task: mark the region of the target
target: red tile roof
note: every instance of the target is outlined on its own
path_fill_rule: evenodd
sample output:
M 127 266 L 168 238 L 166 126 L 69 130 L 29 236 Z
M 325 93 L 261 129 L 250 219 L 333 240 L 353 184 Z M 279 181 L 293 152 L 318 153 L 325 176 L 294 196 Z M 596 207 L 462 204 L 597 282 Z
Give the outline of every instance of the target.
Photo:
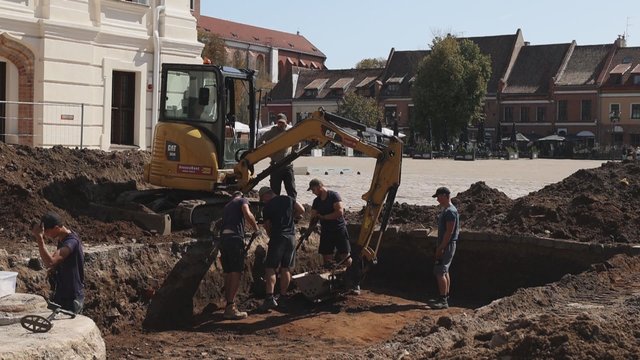
M 289 51 L 303 53 L 325 58 L 327 57 L 302 35 L 288 33 L 234 22 L 216 18 L 204 16 L 200 16 L 198 25 L 226 40 L 232 40 L 246 43 L 255 44 L 272 47 Z
M 604 44 L 600 45 L 593 45 L 575 46 L 565 67 L 557 79 L 556 85 L 561 86 L 577 86 L 596 85 L 597 80 L 599 75 L 603 70 L 606 65 L 606 61 L 612 49 L 613 44 Z
M 550 78 L 556 77 L 567 53 L 571 47 L 571 43 L 563 44 L 535 45 L 522 46 L 507 82 L 506 86 L 502 93 L 513 95 L 545 95 L 549 93 Z

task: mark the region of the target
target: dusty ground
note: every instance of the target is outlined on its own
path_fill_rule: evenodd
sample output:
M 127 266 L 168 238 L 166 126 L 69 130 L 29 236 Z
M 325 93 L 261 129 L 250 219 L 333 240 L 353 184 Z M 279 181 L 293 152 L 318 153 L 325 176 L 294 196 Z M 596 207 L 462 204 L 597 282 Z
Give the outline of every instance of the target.
M 87 314 L 96 320 L 106 336 L 109 358 L 341 358 L 494 358 L 503 356 L 517 358 L 637 358 L 640 351 L 640 333 L 637 329 L 640 309 L 640 262 L 638 258 L 621 256 L 579 275 L 568 275 L 559 282 L 536 288 L 524 289 L 509 297 L 477 309 L 474 303 L 459 302 L 446 311 L 426 311 L 422 305 L 427 294 L 395 292 L 391 284 L 378 284 L 359 297 L 347 296 L 330 303 L 314 305 L 295 295 L 284 309 L 267 315 L 253 314 L 243 322 L 222 321 L 214 291 L 194 305 L 196 315 L 174 330 L 152 332 L 142 331 L 142 321 L 157 289 L 149 279 L 137 278 L 119 267 L 118 261 L 140 267 L 140 272 L 172 270 L 170 263 L 152 263 L 157 244 L 188 239 L 191 234 L 186 231 L 163 237 L 146 232 L 129 222 L 114 222 L 94 220 L 85 205 L 89 202 L 110 203 L 121 190 L 143 187 L 140 177 L 148 154 L 144 152 L 106 152 L 62 148 L 42 149 L 8 146 L 0 143 L 0 246 L 10 254 L 0 268 L 20 271 L 19 291 L 47 293 L 43 272 L 31 263 L 29 268 L 20 265 L 23 258 L 34 254 L 35 246 L 28 236 L 28 224 L 49 208 L 60 212 L 71 228 L 80 233 L 88 247 L 110 244 L 148 244 L 148 253 L 138 258 L 121 257 L 95 271 L 89 280 Z M 454 190 L 464 228 L 490 232 L 531 234 L 596 243 L 637 243 L 640 218 L 640 164 L 630 163 L 608 163 L 600 167 L 579 171 L 567 178 L 520 197 L 505 193 L 482 182 L 474 182 L 465 190 Z M 392 223 L 407 229 L 431 226 L 437 213 L 435 207 L 404 202 L 394 205 Z M 248 288 L 240 306 L 252 312 L 258 303 Z M 357 222 L 359 215 L 356 207 L 347 215 L 351 222 Z M 518 160 L 518 166 L 531 167 L 536 160 Z M 208 280 L 210 288 L 220 288 L 216 280 Z M 466 166 L 480 167 L 484 161 L 476 161 Z M 302 177 L 298 187 L 302 188 L 308 177 Z M 254 272 L 250 275 L 257 281 L 260 275 Z M 431 199 L 422 189 L 422 198 Z M 409 180 L 406 188 L 416 188 Z M 464 162 L 455 162 L 456 168 Z

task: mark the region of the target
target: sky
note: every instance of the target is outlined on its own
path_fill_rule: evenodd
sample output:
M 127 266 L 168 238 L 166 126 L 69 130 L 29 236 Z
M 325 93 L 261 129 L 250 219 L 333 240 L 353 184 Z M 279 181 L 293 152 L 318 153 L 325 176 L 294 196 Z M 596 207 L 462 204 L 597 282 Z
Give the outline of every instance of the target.
M 640 0 L 618 0 L 614 1 L 576 0 L 497 1 L 457 0 L 440 1 L 418 0 L 340 0 L 327 0 L 317 3 L 275 0 L 251 0 L 238 3 L 234 1 L 201 0 L 201 14 L 222 19 L 294 34 L 298 31 L 328 57 L 325 63 L 328 69 L 342 69 L 353 68 L 360 60 L 368 58 L 388 58 L 391 48 L 398 50 L 427 50 L 435 36 L 450 33 L 460 37 L 470 37 L 515 34 L 518 28 L 522 30 L 524 39 L 534 45 L 568 43 L 574 40 L 580 45 L 609 44 L 614 42 L 618 35 L 626 34 L 627 46 L 640 46 Z

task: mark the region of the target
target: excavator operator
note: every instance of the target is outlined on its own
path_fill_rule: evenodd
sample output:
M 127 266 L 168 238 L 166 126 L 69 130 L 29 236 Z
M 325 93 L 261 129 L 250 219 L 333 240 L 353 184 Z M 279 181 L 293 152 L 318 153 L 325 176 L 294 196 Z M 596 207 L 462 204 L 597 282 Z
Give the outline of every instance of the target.
M 288 196 L 292 197 L 295 201 L 297 197 L 297 192 L 295 184 L 295 177 L 292 163 L 273 172 L 270 176 L 270 186 L 272 190 L 276 195 L 280 195 L 281 191 L 281 186 L 283 182 Z M 276 124 L 259 138 L 258 145 L 268 141 L 287 130 L 288 123 L 287 118 L 285 114 L 281 113 L 276 116 Z M 271 163 L 279 161 L 291 153 L 291 147 L 289 147 L 271 155 Z

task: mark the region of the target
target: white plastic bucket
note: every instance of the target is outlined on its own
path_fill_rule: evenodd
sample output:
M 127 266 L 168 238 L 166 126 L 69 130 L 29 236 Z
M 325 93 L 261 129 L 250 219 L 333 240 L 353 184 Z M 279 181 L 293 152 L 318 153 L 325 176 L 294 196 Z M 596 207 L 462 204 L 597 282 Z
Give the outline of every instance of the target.
M 18 273 L 16 272 L 4 271 L 0 271 L 0 298 L 15 293 L 16 283 Z

